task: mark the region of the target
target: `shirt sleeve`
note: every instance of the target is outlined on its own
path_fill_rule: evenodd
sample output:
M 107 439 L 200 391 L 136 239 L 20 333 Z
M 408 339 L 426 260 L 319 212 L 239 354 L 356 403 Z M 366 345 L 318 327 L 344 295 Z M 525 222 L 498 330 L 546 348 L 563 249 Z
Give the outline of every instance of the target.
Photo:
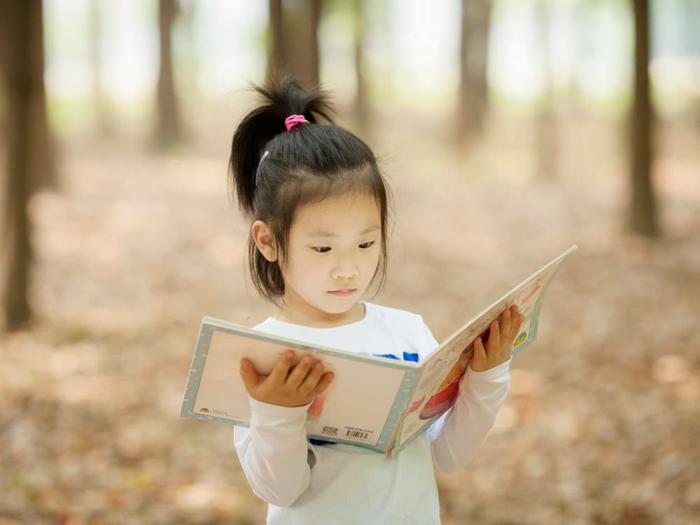
M 453 473 L 465 467 L 474 457 L 485 440 L 494 423 L 498 412 L 506 400 L 510 387 L 510 368 L 512 357 L 505 362 L 485 371 L 477 372 L 469 367 L 460 380 L 459 394 L 453 407 L 434 422 L 427 431 L 431 441 L 433 461 L 438 470 L 444 473 Z M 426 344 L 429 352 L 439 345 L 421 317 L 418 340 Z
M 270 504 L 282 507 L 290 507 L 308 487 L 310 479 L 310 469 L 309 462 L 313 460 L 313 449 L 306 439 L 305 424 L 310 403 L 299 407 L 285 407 L 264 403 L 249 397 L 251 412 L 251 419 L 249 428 L 238 426 L 234 427 L 234 444 L 243 471 L 254 493 Z

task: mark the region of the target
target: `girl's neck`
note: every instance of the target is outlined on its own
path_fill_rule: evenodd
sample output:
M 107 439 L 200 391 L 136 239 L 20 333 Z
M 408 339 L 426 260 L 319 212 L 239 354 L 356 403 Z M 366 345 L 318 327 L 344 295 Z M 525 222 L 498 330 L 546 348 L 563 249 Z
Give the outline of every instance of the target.
M 358 322 L 364 319 L 366 314 L 366 308 L 364 303 L 358 302 L 349 311 L 339 314 L 331 314 L 318 310 L 313 312 L 300 309 L 292 309 L 288 307 L 280 308 L 276 314 L 275 319 L 289 323 L 316 328 L 328 328 L 340 326 Z

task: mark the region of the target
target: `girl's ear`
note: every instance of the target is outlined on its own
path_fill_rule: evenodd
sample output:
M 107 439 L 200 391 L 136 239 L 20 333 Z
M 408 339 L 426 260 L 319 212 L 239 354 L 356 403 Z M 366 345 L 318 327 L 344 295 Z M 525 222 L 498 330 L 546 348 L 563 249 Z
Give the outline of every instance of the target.
M 271 230 L 267 224 L 260 220 L 255 220 L 251 226 L 251 235 L 258 249 L 269 262 L 273 262 L 277 260 L 277 250 Z

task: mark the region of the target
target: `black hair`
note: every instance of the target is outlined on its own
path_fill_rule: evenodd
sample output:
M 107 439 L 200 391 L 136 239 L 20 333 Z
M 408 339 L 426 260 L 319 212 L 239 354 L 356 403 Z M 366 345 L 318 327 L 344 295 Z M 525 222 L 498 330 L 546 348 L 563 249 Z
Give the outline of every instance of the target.
M 232 198 L 234 186 L 240 210 L 251 222 L 262 220 L 270 227 L 278 252 L 276 261 L 270 262 L 260 253 L 249 231 L 247 260 L 252 281 L 259 293 L 279 306 L 285 289 L 279 261 L 286 265 L 290 230 L 298 207 L 317 202 L 329 197 L 348 193 L 373 195 L 380 209 L 381 225 L 381 257 L 370 286 L 380 277 L 377 294 L 384 284 L 387 270 L 387 236 L 389 213 L 389 188 L 378 167 L 377 160 L 368 145 L 350 131 L 335 125 L 331 117 L 333 110 L 328 94 L 318 88 L 305 92 L 293 78 L 287 77 L 280 82 L 270 78 L 263 87 L 252 84 L 252 89 L 262 97 L 262 104 L 244 117 L 234 132 L 229 163 L 229 194 Z M 296 125 L 287 133 L 284 119 L 293 114 L 303 115 L 308 122 Z M 328 124 L 318 122 L 319 116 L 326 120 Z

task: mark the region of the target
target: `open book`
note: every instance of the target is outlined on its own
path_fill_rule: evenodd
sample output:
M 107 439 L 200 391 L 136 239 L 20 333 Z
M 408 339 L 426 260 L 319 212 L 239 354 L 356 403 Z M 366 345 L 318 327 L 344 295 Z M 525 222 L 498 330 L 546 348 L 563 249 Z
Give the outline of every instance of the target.
M 553 259 L 443 340 L 421 363 L 354 353 L 265 333 L 243 326 L 209 317 L 203 318 L 197 340 L 180 415 L 231 424 L 249 426 L 250 418 L 249 398 L 239 374 L 240 358 L 249 358 L 260 373 L 268 374 L 279 357 L 287 348 L 295 349 L 295 364 L 306 354 L 314 354 L 324 363 L 324 370 L 334 371 L 334 382 L 309 406 L 306 425 L 307 436 L 321 440 L 362 446 L 389 454 L 402 448 L 454 405 L 459 389 L 459 381 L 467 367 L 459 359 L 462 352 L 472 352 L 472 344 L 476 337 L 487 335 L 489 325 L 509 306 L 516 304 L 524 318 L 514 343 L 513 354 L 522 351 L 536 339 L 540 312 L 546 290 L 564 259 L 578 247 L 573 246 Z

